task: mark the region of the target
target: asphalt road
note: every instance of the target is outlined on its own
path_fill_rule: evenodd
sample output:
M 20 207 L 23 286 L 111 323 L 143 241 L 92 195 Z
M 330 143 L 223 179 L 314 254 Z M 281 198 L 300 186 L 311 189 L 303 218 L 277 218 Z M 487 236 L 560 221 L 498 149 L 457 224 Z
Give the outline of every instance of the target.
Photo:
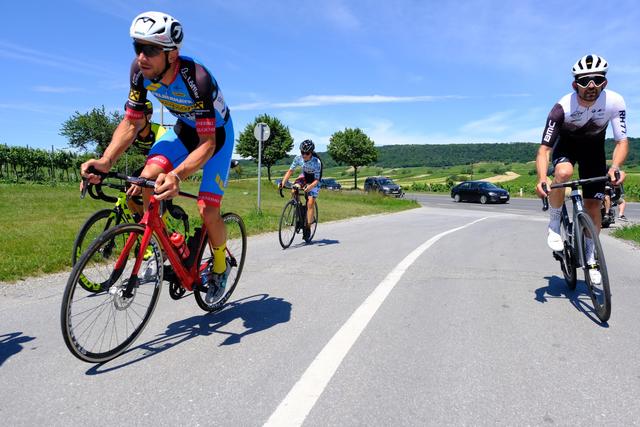
M 592 313 L 583 281 L 574 293 L 568 290 L 545 242 L 546 219 L 537 200 L 515 200 L 506 205 L 455 204 L 445 197 L 421 196 L 422 208 L 391 215 L 381 215 L 319 225 L 315 243 L 282 250 L 274 233 L 251 238 L 243 278 L 227 309 L 213 316 L 200 311 L 191 295 L 173 302 L 164 288 L 150 324 L 127 353 L 110 362 L 97 366 L 78 361 L 66 350 L 59 328 L 60 302 L 67 274 L 59 274 L 12 285 L 0 285 L 0 419 L 3 425 L 213 425 L 228 426 L 295 425 L 315 426 L 390 425 L 635 425 L 640 421 L 640 330 L 638 249 L 606 235 L 602 238 L 612 283 L 613 313 L 608 324 L 600 324 Z

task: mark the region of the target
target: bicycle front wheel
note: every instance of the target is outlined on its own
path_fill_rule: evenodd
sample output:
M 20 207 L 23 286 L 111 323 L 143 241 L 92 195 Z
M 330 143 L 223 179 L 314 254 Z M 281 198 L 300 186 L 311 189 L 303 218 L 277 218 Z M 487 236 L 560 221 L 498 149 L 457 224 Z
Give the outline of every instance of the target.
M 570 232 L 572 225 L 570 221 L 567 225 L 563 222 L 561 225 L 561 236 L 563 241 L 564 247 L 561 260 L 561 268 L 567 285 L 570 290 L 575 290 L 577 282 L 577 273 L 575 251 L 571 244 Z
M 295 201 L 291 200 L 284 206 L 280 220 L 279 227 L 279 240 L 282 247 L 284 249 L 288 248 L 291 244 L 296 234 L 297 218 L 297 207 Z
M 238 284 L 243 268 L 245 262 L 247 241 L 245 225 L 241 217 L 234 213 L 225 213 L 222 218 L 225 225 L 226 235 L 226 261 L 230 267 L 225 293 L 221 298 L 208 304 L 205 299 L 208 287 L 204 286 L 194 286 L 194 296 L 199 307 L 204 310 L 210 312 L 219 311 L 226 303 Z M 207 271 L 209 275 L 213 264 L 213 258 L 211 249 L 208 238 L 205 235 L 204 245 L 197 260 L 199 272 Z
M 610 318 L 611 312 L 611 298 L 608 274 L 604 255 L 597 231 L 590 217 L 585 212 L 580 212 L 577 217 L 578 229 L 575 231 L 580 233 L 582 237 L 580 240 L 583 257 L 583 264 L 585 279 L 594 308 L 596 315 L 602 322 L 606 322 Z M 593 254 L 593 259 L 589 259 L 591 251 Z
M 65 343 L 73 355 L 84 361 L 95 363 L 108 361 L 125 351 L 143 330 L 151 316 L 158 300 L 162 282 L 163 264 L 160 246 L 153 236 L 145 252 L 137 279 L 129 296 L 125 291 L 132 277 L 132 269 L 139 250 L 145 227 L 139 224 L 122 224 L 104 232 L 92 243 L 80 258 L 72 270 L 64 292 L 61 310 L 61 328 Z M 114 268 L 128 241 L 133 244 L 121 269 Z M 82 280 L 89 280 L 98 290 L 88 292 L 82 284 Z

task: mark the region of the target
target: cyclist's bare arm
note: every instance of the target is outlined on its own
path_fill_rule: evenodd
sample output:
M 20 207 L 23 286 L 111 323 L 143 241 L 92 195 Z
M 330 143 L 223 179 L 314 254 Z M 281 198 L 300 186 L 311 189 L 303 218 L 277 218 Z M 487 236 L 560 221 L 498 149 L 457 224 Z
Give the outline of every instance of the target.
M 624 162 L 628 154 L 629 146 L 628 140 L 626 137 L 618 141 L 617 141 L 613 152 L 611 169 L 609 169 L 608 174 L 611 178 L 612 184 L 619 185 L 624 181 L 626 174 L 620 169 Z M 616 171 L 620 171 L 620 179 L 616 181 L 615 174 Z
M 100 183 L 100 177 L 94 174 L 88 173 L 89 166 L 93 166 L 98 170 L 104 172 L 108 172 L 118 159 L 133 142 L 137 134 L 144 126 L 145 122 L 144 118 L 138 119 L 125 118 L 120 123 L 114 133 L 111 142 L 100 159 L 91 159 L 81 165 L 81 175 L 89 179 L 90 183 Z
M 536 159 L 536 167 L 538 178 L 538 182 L 536 186 L 536 191 L 539 197 L 543 198 L 547 195 L 542 188 L 542 183 L 548 183 L 547 175 L 549 160 L 549 156 L 553 148 L 545 145 L 540 145 L 539 148 Z
M 293 170 L 292 169 L 288 169 L 282 179 L 279 185 L 282 189 L 283 188 L 285 184 L 289 179 L 291 176 L 293 172 Z
M 157 194 L 156 198 L 159 200 L 170 199 L 178 195 L 180 182 L 202 168 L 207 161 L 211 158 L 215 151 L 216 146 L 215 133 L 208 135 L 199 135 L 200 142 L 197 148 L 187 156 L 185 160 L 175 169 L 167 174 L 162 173 L 157 176 L 155 191 Z

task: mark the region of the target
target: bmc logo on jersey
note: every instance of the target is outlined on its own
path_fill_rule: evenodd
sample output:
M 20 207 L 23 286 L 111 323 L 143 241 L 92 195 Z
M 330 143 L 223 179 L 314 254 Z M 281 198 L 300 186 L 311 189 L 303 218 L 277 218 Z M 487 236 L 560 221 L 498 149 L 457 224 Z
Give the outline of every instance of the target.
M 545 142 L 551 142 L 551 140 L 556 123 L 555 121 L 549 120 L 545 134 L 543 139 L 544 139 Z

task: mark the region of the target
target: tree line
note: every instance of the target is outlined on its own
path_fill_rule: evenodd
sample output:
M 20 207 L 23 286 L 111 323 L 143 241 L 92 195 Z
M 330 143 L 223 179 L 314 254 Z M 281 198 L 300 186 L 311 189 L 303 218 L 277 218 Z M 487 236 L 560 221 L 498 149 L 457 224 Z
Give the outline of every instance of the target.
M 354 187 L 357 187 L 357 176 L 359 167 L 371 165 L 387 168 L 420 167 L 443 167 L 484 162 L 523 163 L 534 159 L 540 144 L 523 142 L 505 143 L 391 145 L 375 147 L 374 142 L 359 128 L 347 128 L 332 135 L 326 152 L 317 153 L 323 162 L 324 167 L 332 167 L 340 165 L 350 166 L 354 171 Z M 35 181 L 50 180 L 77 181 L 79 165 L 88 158 L 100 156 L 111 140 L 111 135 L 124 116 L 118 112 L 107 113 L 104 106 L 85 113 L 77 112 L 62 124 L 60 134 L 68 139 L 70 147 L 77 151 L 61 150 L 47 150 L 0 145 L 0 179 L 26 179 Z M 254 126 L 261 121 L 267 123 L 271 130 L 269 139 L 263 143 L 261 164 L 267 169 L 267 178 L 271 180 L 271 168 L 276 165 L 290 164 L 293 156 L 288 154 L 294 147 L 294 141 L 288 128 L 278 118 L 263 114 L 256 117 L 238 136 L 234 149 L 241 156 L 258 164 L 258 143 L 253 134 Z M 144 163 L 144 156 L 132 146 L 116 165 L 117 170 L 131 170 Z M 640 138 L 629 138 L 630 149 L 626 164 L 633 165 L 640 163 Z M 615 143 L 609 139 L 605 143 L 606 156 L 610 159 Z

